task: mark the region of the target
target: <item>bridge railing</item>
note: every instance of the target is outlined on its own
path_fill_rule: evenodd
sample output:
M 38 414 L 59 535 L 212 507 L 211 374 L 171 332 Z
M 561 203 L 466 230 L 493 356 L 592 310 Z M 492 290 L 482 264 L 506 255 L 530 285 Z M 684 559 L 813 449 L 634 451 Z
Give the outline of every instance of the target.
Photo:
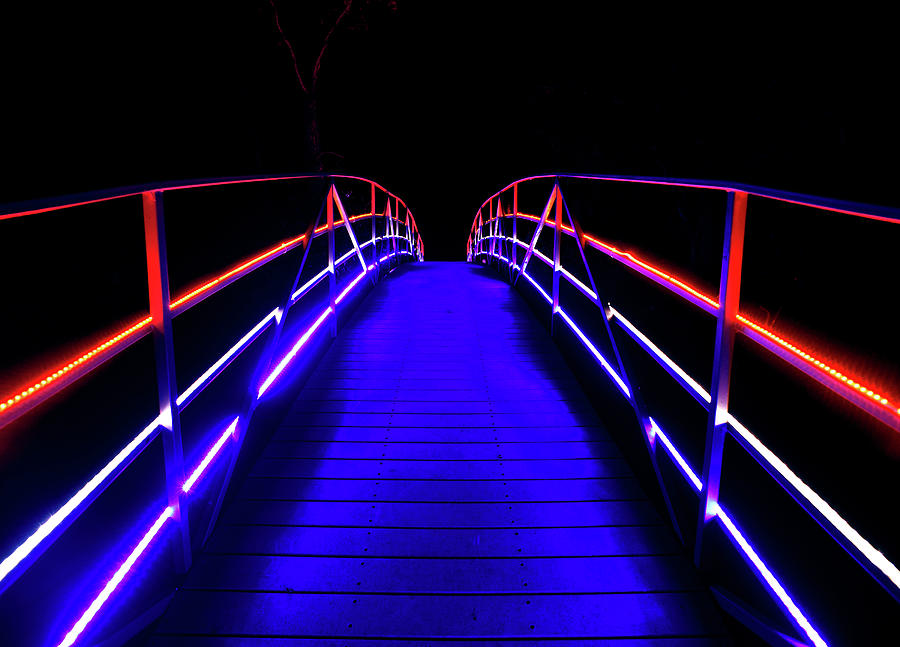
M 0 431 L 28 435 L 31 425 L 63 395 L 91 380 L 86 378 L 147 336 L 152 335 L 158 415 L 88 477 L 69 500 L 59 501 L 47 519 L 31 531 L 7 516 L 4 523 L 17 526 L 23 539 L 0 562 L 0 617 L 5 641 L 33 644 L 71 645 L 77 642 L 126 639 L 164 609 L 164 603 L 135 605 L 140 612 L 115 623 L 94 621 L 151 546 L 167 531 L 174 558 L 174 583 L 190 567 L 193 551 L 205 542 L 214 526 L 254 413 L 275 388 L 292 361 L 326 329 L 335 336 L 339 317 L 359 284 L 375 283 L 403 261 L 424 259 L 424 245 L 411 211 L 401 199 L 373 181 L 340 174 L 235 178 L 152 185 L 15 205 L 0 210 L 0 220 L 43 217 L 50 212 L 68 210 L 60 216 L 84 216 L 74 208 L 114 202 L 126 209 L 141 199 L 150 311 L 98 343 L 92 342 L 53 369 L 34 374 L 23 386 L 0 398 Z M 163 199 L 173 194 L 200 193 L 209 188 L 259 184 L 304 187 L 323 198 L 316 217 L 302 213 L 295 218 L 305 229 L 175 296 L 171 296 Z M 250 276 L 265 276 L 279 258 L 292 280 L 286 293 L 267 291 L 278 299 L 264 317 L 251 327 L 181 391 L 177 380 L 173 320 L 233 283 Z M 57 589 L 67 583 L 68 570 L 59 568 L 60 559 L 73 564 L 91 552 L 83 544 L 102 534 L 105 542 L 120 524 L 109 507 L 81 521 L 71 546 L 49 557 L 54 564 L 35 569 L 48 550 L 114 486 L 152 490 L 147 471 L 155 470 L 165 492 L 147 494 L 152 501 L 163 497 L 157 510 L 138 515 L 144 527 L 109 540 L 117 552 L 109 555 L 116 567 L 101 575 L 108 563 L 73 569 L 71 590 L 60 596 Z M 215 391 L 216 403 L 205 402 L 206 408 L 233 412 L 212 433 L 202 432 L 187 449 L 181 436 L 185 410 L 203 394 Z M 206 481 L 203 505 L 188 503 L 218 461 L 217 488 Z M 227 318 L 244 312 L 225 312 L 203 322 L 227 328 Z M 201 344 L 195 339 L 178 336 L 178 346 L 184 353 Z M 366 211 L 350 214 L 344 202 L 350 200 Z M 236 374 L 228 369 L 242 363 L 250 369 Z M 48 608 L 55 594 L 62 608 Z M 188 521 L 196 510 L 203 523 Z M 44 580 L 50 572 L 60 574 L 52 582 Z M 187 464 L 185 457 L 197 457 L 194 465 Z M 152 365 L 138 370 L 152 373 Z
M 771 644 L 827 645 L 823 625 L 845 640 L 867 622 L 872 636 L 892 625 L 900 595 L 900 572 L 892 561 L 857 530 L 739 419 L 729 406 L 736 335 L 749 341 L 762 353 L 778 358 L 828 390 L 892 435 L 900 430 L 900 395 L 893 384 L 879 386 L 844 369 L 768 326 L 761 324 L 739 309 L 748 202 L 797 206 L 900 226 L 900 210 L 825 199 L 743 185 L 625 176 L 549 175 L 519 179 L 488 198 L 476 212 L 467 244 L 467 260 L 494 265 L 514 286 L 526 280 L 550 310 L 550 331 L 556 338 L 564 328 L 574 344 L 581 344 L 631 407 L 673 528 L 700 567 L 717 568 L 729 543 L 749 568 L 757 584 L 747 584 L 745 575 L 717 572 L 713 592 L 724 609 Z M 560 184 L 573 193 L 588 184 L 594 192 L 625 185 L 649 191 L 669 191 L 725 197 L 718 294 L 708 294 L 637 254 L 583 230 L 574 208 L 571 213 Z M 626 290 L 616 285 L 639 275 L 715 319 L 715 338 L 700 341 L 713 347 L 710 375 L 692 376 L 671 358 L 672 350 L 653 340 L 624 314 L 630 305 L 609 302 L 610 294 L 626 300 Z M 853 589 L 857 581 L 821 547 L 822 539 L 799 521 L 791 528 L 789 548 L 766 538 L 760 528 L 739 523 L 740 512 L 762 507 L 780 515 L 782 508 L 741 482 L 753 470 L 740 464 L 734 448 L 739 448 L 794 500 L 813 521 L 856 562 L 849 564 L 881 587 Z M 662 394 L 673 382 L 651 388 L 647 365 L 640 357 L 648 357 L 704 410 L 705 430 L 702 451 L 694 451 L 694 465 L 684 452 L 691 435 L 682 429 L 665 432 L 659 423 L 676 397 L 651 397 L 648 393 Z M 818 574 L 829 593 L 797 579 L 786 554 L 810 559 L 828 574 Z M 725 448 L 735 477 L 723 503 L 723 456 Z M 543 195 L 541 212 L 526 213 L 519 195 L 526 192 L 531 202 Z M 776 606 L 762 611 L 754 587 L 761 587 Z M 602 199 L 593 193 L 580 203 L 603 209 Z M 848 608 L 833 608 L 835 589 L 840 589 Z M 725 545 L 709 534 L 714 526 L 729 540 Z M 770 611 L 778 610 L 791 624 L 785 625 L 770 616 Z M 796 590 L 803 590 L 810 599 L 797 599 Z M 730 591 L 741 588 L 742 599 Z M 771 566 L 776 557 L 783 568 Z

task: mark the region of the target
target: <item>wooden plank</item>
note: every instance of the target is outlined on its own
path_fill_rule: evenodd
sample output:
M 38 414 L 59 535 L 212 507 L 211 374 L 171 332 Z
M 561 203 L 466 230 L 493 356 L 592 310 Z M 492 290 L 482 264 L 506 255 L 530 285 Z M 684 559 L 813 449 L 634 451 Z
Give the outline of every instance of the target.
M 540 559 L 536 558 L 407 558 L 203 555 L 198 560 L 182 588 L 189 589 L 257 591 L 328 592 L 477 594 L 482 593 L 609 593 L 701 590 L 702 586 L 689 564 L 679 556 L 619 556 Z
M 500 462 L 432 461 L 360 460 L 352 459 L 274 459 L 262 457 L 251 471 L 252 476 L 352 478 L 449 479 L 465 480 L 491 478 L 523 479 L 546 478 L 554 479 L 567 478 L 601 478 L 631 476 L 631 471 L 623 459 L 602 459 L 580 460 L 556 459 Z
M 417 414 L 397 413 L 385 414 L 353 413 L 319 413 L 290 411 L 285 418 L 285 424 L 302 424 L 320 426 L 370 426 L 381 427 L 385 426 L 408 427 L 483 427 L 487 426 L 508 427 L 574 426 L 598 423 L 594 412 L 583 414 L 561 413 L 504 413 L 482 414 L 475 413 L 445 414 Z
M 401 529 L 249 526 L 223 524 L 212 537 L 206 551 L 210 553 L 288 555 L 327 555 L 401 557 L 538 557 L 681 554 L 682 550 L 670 529 L 664 526 L 621 526 L 572 528 L 500 529 L 428 529 L 406 528 Z
M 400 460 L 438 459 L 445 460 L 497 461 L 501 460 L 614 458 L 622 456 L 613 441 L 578 442 L 574 443 L 505 443 L 495 442 L 445 443 L 433 442 L 425 443 L 380 441 L 358 442 L 348 441 L 344 442 L 326 441 L 313 442 L 298 440 L 274 440 L 268 444 L 263 455 L 270 458 L 362 458 L 379 457 Z
M 485 389 L 472 388 L 448 390 L 425 390 L 413 387 L 404 389 L 402 394 L 394 395 L 395 388 L 389 389 L 361 389 L 357 388 L 339 389 L 325 389 L 312 385 L 305 389 L 296 403 L 309 402 L 350 400 L 348 401 L 385 400 L 411 402 L 429 402 L 446 403 L 460 401 L 489 402 L 501 403 L 506 402 L 550 402 L 560 401 L 585 403 L 589 402 L 583 394 L 577 393 L 549 392 L 545 390 L 534 389 L 504 398 L 490 397 Z
M 518 414 L 524 411 L 532 414 L 567 413 L 593 417 L 594 413 L 587 402 L 576 402 L 556 400 L 548 401 L 531 401 L 527 399 L 495 401 L 491 399 L 476 401 L 411 401 L 384 398 L 375 400 L 298 400 L 291 409 L 291 414 L 314 413 L 366 413 L 441 414 L 490 414 L 495 413 Z
M 254 478 L 247 479 L 240 491 L 241 498 L 254 499 L 317 500 L 322 501 L 353 500 L 458 502 L 563 501 L 638 500 L 646 497 L 633 476 L 622 478 L 562 480 L 534 480 L 504 481 L 498 480 L 464 481 L 433 480 L 429 481 L 413 480 Z
M 453 428 L 421 428 L 331 427 L 296 425 L 292 427 L 286 424 L 277 430 L 273 436 L 273 440 L 316 440 L 359 441 L 382 440 L 413 442 L 457 442 L 480 441 L 519 442 L 566 442 L 600 440 L 610 439 L 607 431 L 599 427 L 581 426 L 526 428 L 487 427 Z
M 494 528 L 513 527 L 576 527 L 622 525 L 651 525 L 661 523 L 661 519 L 648 501 L 551 502 L 476 502 L 467 504 L 435 502 L 357 502 L 240 500 L 233 502 L 226 519 L 231 524 L 343 526 Z
M 371 647 L 381 645 L 396 645 L 398 640 L 391 638 L 383 639 L 371 638 L 359 639 L 347 638 L 333 639 L 317 637 L 313 638 L 277 638 L 254 636 L 196 636 L 158 635 L 150 638 L 147 647 L 343 647 Z M 723 637 L 681 637 L 677 638 L 659 637 L 645 637 L 636 639 L 602 639 L 580 638 L 574 640 L 553 638 L 552 647 L 573 647 L 577 646 L 596 647 L 731 647 L 731 641 Z M 503 640 L 502 647 L 532 647 L 549 641 L 535 640 Z M 442 638 L 439 643 L 440 647 L 472 647 L 474 641 L 458 640 L 448 640 Z
M 370 636 L 392 638 L 426 639 L 443 636 L 476 638 L 591 637 L 618 637 L 655 635 L 690 636 L 708 634 L 711 626 L 720 629 L 716 612 L 707 595 L 693 592 L 598 595 L 508 595 L 490 596 L 456 595 L 452 596 L 271 593 L 181 590 L 158 626 L 159 631 L 204 634 L 303 636 Z

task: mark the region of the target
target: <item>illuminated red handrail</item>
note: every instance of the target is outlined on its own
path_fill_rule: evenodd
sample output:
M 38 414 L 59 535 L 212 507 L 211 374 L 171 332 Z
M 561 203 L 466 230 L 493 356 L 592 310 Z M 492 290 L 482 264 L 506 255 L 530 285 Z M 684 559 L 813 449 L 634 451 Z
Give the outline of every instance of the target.
M 566 324 L 630 402 L 641 425 L 656 477 L 675 531 L 683 536 L 657 462 L 657 449 L 661 448 L 700 497 L 694 561 L 701 562 L 704 528 L 715 519 L 802 637 L 819 647 L 827 644 L 718 499 L 724 434 L 728 433 L 891 595 L 900 602 L 900 569 L 863 537 L 824 500 L 727 410 L 734 334 L 741 333 L 896 430 L 900 430 L 900 410 L 884 388 L 875 390 L 738 312 L 744 224 L 749 196 L 888 222 L 900 223 L 900 210 L 775 191 L 746 185 L 621 176 L 548 175 L 519 179 L 488 198 L 476 212 L 467 244 L 467 260 L 497 262 L 498 269 L 514 284 L 523 276 L 551 307 L 551 335 L 558 324 Z M 719 299 L 713 297 L 629 251 L 625 251 L 581 230 L 578 220 L 569 211 L 559 184 L 561 178 L 656 185 L 725 192 L 728 199 Z M 584 250 L 590 246 L 716 317 L 717 327 L 712 392 L 706 390 L 599 294 Z M 650 417 L 638 391 L 634 387 L 610 329 L 611 322 L 619 326 L 708 411 L 707 443 L 702 474 L 698 475 L 658 424 Z M 616 360 L 607 360 L 560 303 L 559 280 L 564 279 L 605 312 L 600 318 Z M 519 206 L 519 185 L 534 180 L 554 180 L 554 186 L 540 216 L 523 212 Z M 561 265 L 559 240 L 563 234 L 575 238 L 590 285 L 585 284 Z M 550 266 L 553 289 L 547 290 L 526 271 L 532 257 Z M 542 253 L 535 246 L 543 228 L 548 227 L 554 235 L 553 259 Z M 739 610 L 740 619 L 773 635 L 778 634 L 757 617 Z M 519 219 L 537 223 L 526 241 L 519 237 L 517 226 Z M 512 191 L 512 211 L 502 208 L 502 196 Z M 519 256 L 518 248 L 526 249 L 524 257 Z M 734 610 L 733 600 L 725 605 Z
M 217 515 L 249 421 L 260 399 L 302 348 L 327 320 L 336 334 L 338 307 L 366 275 L 376 281 L 406 257 L 422 261 L 425 248 L 413 214 L 401 199 L 371 180 L 341 175 L 244 177 L 240 178 L 160 185 L 95 193 L 2 208 L 3 218 L 23 217 L 76 206 L 141 195 L 142 199 L 147 251 L 151 317 L 143 317 L 45 376 L 38 376 L 27 389 L 4 399 L 0 411 L 0 428 L 93 370 L 153 330 L 160 401 L 160 414 L 9 555 L 0 561 L 0 595 L 4 592 L 127 467 L 160 433 L 167 438 L 164 447 L 168 505 L 143 539 L 60 644 L 72 645 L 156 534 L 173 522 L 181 533 L 180 570 L 185 570 L 190 562 L 190 528 L 182 501 L 230 439 L 235 447 L 214 508 L 212 525 Z M 304 233 L 281 242 L 197 285 L 175 298 L 169 296 L 162 198 L 165 191 L 249 183 L 299 179 L 325 180 L 328 191 L 319 214 Z M 293 284 L 280 306 L 273 309 L 181 394 L 177 394 L 170 320 L 218 291 L 301 245 L 305 248 Z M 181 457 L 180 412 L 262 334 L 273 327 L 254 376 L 262 384 L 186 480 Z M 274 358 L 289 309 L 327 278 L 330 304 L 278 362 Z M 336 180 L 361 182 L 369 188 L 370 210 L 362 214 L 347 214 L 335 185 Z M 311 241 L 320 236 L 327 236 L 328 257 L 325 268 L 303 286 L 297 286 L 306 266 Z M 337 268 L 356 259 L 361 271 L 345 285 L 338 286 Z M 344 227 L 352 244 L 349 252 L 335 259 L 335 229 Z M 372 221 L 371 238 L 359 243 L 352 223 L 366 219 Z M 377 192 L 387 197 L 384 211 L 376 211 Z M 384 234 L 378 234 L 377 221 L 384 220 Z M 367 261 L 363 250 L 371 246 L 371 256 Z
M 737 313 L 736 318 L 740 325 L 737 330 L 761 346 L 802 371 L 817 381 L 896 430 L 900 432 L 900 408 L 897 397 L 888 397 L 889 389 L 865 383 L 865 379 L 853 375 L 851 371 L 839 368 L 812 353 L 778 333 L 771 330 L 743 314 Z M 647 277 L 709 313 L 715 315 L 719 307 L 718 300 L 630 252 L 624 251 L 589 234 L 584 234 L 584 240 L 594 248 Z M 878 212 L 879 216 L 869 215 L 859 210 L 865 205 L 854 205 L 856 209 L 819 206 L 810 199 L 801 202 L 798 196 L 795 200 L 769 195 L 758 189 L 755 195 L 791 203 L 890 222 L 900 222 L 900 215 L 895 219 L 888 217 L 889 213 L 899 211 L 885 207 L 871 207 L 872 213 Z M 673 182 L 647 182 L 647 184 L 727 190 L 723 187 Z M 516 217 L 539 222 L 540 217 L 519 211 Z M 602 176 L 570 176 L 560 176 L 603 180 L 610 178 Z M 572 227 L 563 226 L 562 230 L 571 237 L 576 237 Z M 556 225 L 548 221 L 543 225 L 552 228 Z M 512 213 L 502 213 L 503 218 L 511 217 Z M 629 180 L 617 179 L 621 181 L 641 182 L 637 179 Z M 492 199 L 503 193 L 495 193 Z M 832 201 L 819 200 L 824 204 Z M 538 258 L 546 262 L 539 253 Z
M 281 175 L 262 175 L 151 183 L 127 187 L 101 190 L 97 191 L 7 204 L 0 206 L 0 220 L 8 219 L 50 212 L 68 208 L 104 202 L 129 197 L 136 197 L 148 192 L 167 192 L 191 189 L 211 188 L 231 185 L 317 179 L 322 180 L 355 180 L 369 184 L 396 201 L 404 208 L 408 207 L 405 202 L 378 183 L 363 177 L 349 175 L 320 173 L 316 174 Z
M 113 333 L 106 339 L 78 352 L 54 369 L 23 381 L 23 385 L 9 393 L 0 396 L 0 429 L 115 356 L 149 333 L 152 317 L 141 318 Z M 177 183 L 161 183 L 81 194 L 14 204 L 0 208 L 0 220 L 39 214 L 152 193 L 265 182 L 278 182 L 292 180 L 321 180 L 331 178 L 365 182 L 407 210 L 413 230 L 417 231 L 414 218 L 403 200 L 375 182 L 354 176 L 344 175 L 310 174 L 285 176 L 280 175 L 200 180 Z M 306 239 L 301 235 L 284 241 L 233 267 L 196 287 L 186 291 L 170 302 L 171 316 L 177 316 L 235 281 L 295 248 Z M 350 217 L 351 222 L 372 216 L 370 212 Z M 312 233 L 317 237 L 325 232 L 327 227 L 322 225 Z

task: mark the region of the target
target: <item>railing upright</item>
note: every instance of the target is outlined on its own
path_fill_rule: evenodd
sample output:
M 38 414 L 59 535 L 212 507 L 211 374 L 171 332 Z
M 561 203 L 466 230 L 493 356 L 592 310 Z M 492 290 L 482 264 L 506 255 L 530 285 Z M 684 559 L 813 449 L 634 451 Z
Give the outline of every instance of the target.
M 518 263 L 517 258 L 518 239 L 517 237 L 518 193 L 518 183 L 513 184 L 513 191 L 512 238 L 510 264 L 510 283 L 513 284 L 513 274 Z
M 727 432 L 729 391 L 735 334 L 737 329 L 737 317 L 740 298 L 740 286 L 745 225 L 748 194 L 740 191 L 728 191 L 727 196 L 726 220 L 721 269 L 713 372 L 711 386 L 711 404 L 708 415 L 698 520 L 694 550 L 694 561 L 697 566 L 701 566 L 704 530 L 716 513 L 720 485 L 724 439 Z
M 332 337 L 336 337 L 337 333 L 337 321 L 336 298 L 337 294 L 335 262 L 334 221 L 334 196 L 335 188 L 332 184 L 328 194 L 326 210 L 328 238 L 328 262 L 329 284 L 329 300 L 332 313 L 330 325 L 330 333 Z
M 164 454 L 166 487 L 168 505 L 174 509 L 174 520 L 178 527 L 178 539 L 174 553 L 176 571 L 180 574 L 185 573 L 191 566 L 191 544 L 188 512 L 182 487 L 184 480 L 184 462 L 174 356 L 164 217 L 161 191 L 149 191 L 142 194 L 149 295 L 149 307 L 152 323 L 160 416 Z
M 558 318 L 559 304 L 559 282 L 561 270 L 560 250 L 561 244 L 562 216 L 562 202 L 560 198 L 560 191 L 558 181 L 554 185 L 553 191 L 555 196 L 554 233 L 553 263 L 552 284 L 552 304 L 551 309 L 550 332 L 551 336 L 555 334 L 556 323 Z
M 379 274 L 378 265 L 378 250 L 377 239 L 376 216 L 376 190 L 374 182 L 370 182 L 371 225 L 371 232 L 372 236 L 371 240 L 372 248 L 372 265 L 374 265 L 374 271 L 372 274 L 372 279 L 373 285 L 377 282 Z

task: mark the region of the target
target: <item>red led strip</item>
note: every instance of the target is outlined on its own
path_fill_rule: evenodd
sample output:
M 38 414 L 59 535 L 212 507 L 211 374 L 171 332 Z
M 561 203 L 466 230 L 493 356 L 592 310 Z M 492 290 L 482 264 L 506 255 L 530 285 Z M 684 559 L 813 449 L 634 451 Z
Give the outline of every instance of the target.
M 8 398 L 5 402 L 0 402 L 0 411 L 4 411 L 25 399 L 54 381 L 67 374 L 90 359 L 101 353 L 146 326 L 153 320 L 150 316 L 121 331 L 71 362 L 64 366 L 60 367 L 55 371 L 13 397 Z
M 894 407 L 888 399 L 879 393 L 838 370 L 785 339 L 738 313 L 737 320 L 790 352 L 795 356 L 817 369 L 822 373 L 852 388 L 875 403 L 887 409 L 894 415 L 900 415 L 900 408 Z M 684 282 L 636 257 L 594 237 L 586 234 L 585 239 L 607 250 L 611 255 L 627 259 L 667 282 L 680 288 L 717 309 L 720 305 L 717 301 Z M 518 213 L 519 217 L 539 222 L 540 218 L 532 214 Z M 574 229 L 563 225 L 563 230 L 574 234 Z M 545 226 L 555 227 L 555 223 L 547 221 Z
M 149 325 L 152 321 L 152 317 L 146 317 L 121 331 L 53 372 L 34 382 L 31 386 L 14 395 L 8 397 L 0 403 L 0 412 L 6 411 L 67 374 Z M 170 303 L 170 309 L 176 309 L 232 277 L 296 245 L 306 237 L 302 235 L 285 241 L 270 249 L 238 265 L 217 277 L 187 292 Z M 371 216 L 369 212 L 348 218 L 351 222 Z M 314 233 L 320 233 L 328 228 L 326 224 L 315 229 Z
M 189 292 L 170 303 L 170 309 L 174 309 L 231 277 L 264 260 L 297 244 L 305 238 L 305 234 L 283 242 L 277 246 L 237 266 L 225 273 Z

